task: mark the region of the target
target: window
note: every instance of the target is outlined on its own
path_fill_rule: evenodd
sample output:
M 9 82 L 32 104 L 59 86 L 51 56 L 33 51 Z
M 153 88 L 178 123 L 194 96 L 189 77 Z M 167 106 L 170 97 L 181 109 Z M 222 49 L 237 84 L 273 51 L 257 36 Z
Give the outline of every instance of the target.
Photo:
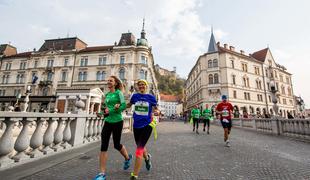
M 260 75 L 260 72 L 259 67 L 254 67 L 254 71 L 256 75 Z
M 119 70 L 119 77 L 121 80 L 125 80 L 125 70 L 123 68 Z
M 88 64 L 88 58 L 86 55 L 85 57 L 81 57 L 80 66 L 87 66 Z
M 214 84 L 218 84 L 219 83 L 219 79 L 218 74 L 214 74 Z
M 14 92 L 14 96 L 18 96 L 16 95 L 21 94 L 21 90 L 19 89 L 15 89 Z
M 289 97 L 290 96 L 292 95 L 291 88 L 289 86 L 287 89 Z
M 271 96 L 270 95 L 268 96 L 269 102 L 271 102 Z
M 257 94 L 257 100 L 263 102 L 263 96 L 261 94 Z
M 281 88 L 281 93 L 285 95 L 285 87 L 283 85 Z
M 145 79 L 145 75 L 144 70 L 140 70 L 139 77 L 141 79 Z
M 96 76 L 96 80 L 99 81 L 105 80 L 106 73 L 103 71 L 98 71 Z
M 5 90 L 0 90 L 0 96 L 5 96 Z
M 65 67 L 68 66 L 69 59 L 66 57 L 64 60 L 64 65 Z
M 106 65 L 107 57 L 108 56 L 99 56 L 99 65 Z
M 232 75 L 232 80 L 234 85 L 236 85 L 236 75 Z
M 120 57 L 120 64 L 124 64 L 125 62 L 125 56 L 123 55 L 121 56 Z
M 286 105 L 287 103 L 286 99 L 284 97 L 283 99 L 283 104 Z
M 12 63 L 7 63 L 6 66 L 5 70 L 11 70 L 11 67 Z
M 141 57 L 141 63 L 143 64 L 147 64 L 147 59 L 143 54 Z
M 290 84 L 290 82 L 289 77 L 286 77 L 286 83 L 289 84 Z
M 16 82 L 17 84 L 21 84 L 24 83 L 24 74 L 18 74 L 16 78 Z
M 231 67 L 234 68 L 235 68 L 234 64 L 234 60 L 231 60 Z
M 219 60 L 215 59 L 213 61 L 213 67 L 218 67 L 218 61 Z
M 20 65 L 20 70 L 25 70 L 26 68 L 26 62 L 21 62 Z
M 211 73 L 209 76 L 209 84 L 213 84 L 213 75 Z
M 247 65 L 248 64 L 242 63 L 242 71 L 247 72 L 248 72 Z
M 2 82 L 2 84 L 8 84 L 10 76 L 11 75 L 3 75 Z
M 37 68 L 38 66 L 38 61 L 34 61 L 34 68 Z
M 53 67 L 54 60 L 50 59 L 49 58 L 47 65 L 47 67 Z
M 246 100 L 250 100 L 250 93 L 244 92 L 244 99 Z
M 67 71 L 63 71 L 62 74 L 62 79 L 61 79 L 63 82 L 67 81 L 67 73 L 68 75 Z
M 48 72 L 47 77 L 47 81 L 52 81 L 53 75 L 53 73 L 52 72 Z
M 87 79 L 87 72 L 79 72 L 78 81 L 86 81 Z
M 212 68 L 212 60 L 208 60 L 208 68 Z
M 233 98 L 237 99 L 237 91 L 234 90 L 233 93 Z

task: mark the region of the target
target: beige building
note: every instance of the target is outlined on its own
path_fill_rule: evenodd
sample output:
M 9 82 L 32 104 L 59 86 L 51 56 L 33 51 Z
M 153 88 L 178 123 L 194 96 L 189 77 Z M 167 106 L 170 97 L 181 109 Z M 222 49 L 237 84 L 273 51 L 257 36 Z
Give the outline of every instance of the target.
M 276 63 L 269 48 L 268 48 L 246 55 L 242 49 L 238 53 L 233 46 L 229 46 L 225 43 L 222 47 L 220 43 L 216 43 L 212 32 L 209 44 L 208 52 L 200 56 L 195 65 L 191 70 L 186 81 L 186 96 L 187 104 L 186 110 L 189 110 L 197 104 L 202 108 L 207 104 L 214 108 L 221 99 L 221 95 L 227 95 L 230 101 L 233 105 L 235 109 L 235 116 L 246 113 L 253 115 L 251 116 L 260 115 L 273 114 L 273 104 L 271 99 L 270 82 L 274 82 L 278 91 L 277 94 L 280 116 L 287 117 L 288 112 L 296 115 L 295 104 L 293 93 L 292 76 L 285 67 Z
M 56 108 L 61 112 L 67 112 L 68 103 L 68 98 L 72 100 L 72 94 L 68 89 L 74 91 L 73 94 L 80 90 L 84 92 L 82 98 L 86 103 L 87 108 L 86 111 L 91 111 L 91 105 L 99 100 L 95 97 L 91 97 L 91 92 L 98 91 L 97 87 L 104 93 L 108 91 L 107 86 L 107 79 L 110 75 L 114 75 L 120 78 L 125 85 L 125 94 L 127 98 L 134 89 L 134 84 L 137 79 L 146 79 L 150 84 L 150 92 L 157 95 L 157 83 L 154 71 L 154 61 L 152 51 L 145 36 L 144 25 L 143 26 L 141 36 L 136 42 L 135 36 L 131 33 L 123 33 L 119 41 L 113 45 L 89 47 L 86 43 L 77 37 L 46 40 L 39 50 L 34 50 L 30 52 L 17 53 L 16 48 L 9 45 L 1 45 L 0 54 L 1 61 L 0 80 L 0 101 L 1 111 L 10 105 L 15 105 L 17 94 L 23 94 L 19 102 L 23 102 L 24 94 L 28 85 L 32 86 L 32 93 L 30 97 L 30 109 L 27 111 L 38 111 L 40 107 L 51 110 Z M 63 92 L 68 92 L 67 97 Z

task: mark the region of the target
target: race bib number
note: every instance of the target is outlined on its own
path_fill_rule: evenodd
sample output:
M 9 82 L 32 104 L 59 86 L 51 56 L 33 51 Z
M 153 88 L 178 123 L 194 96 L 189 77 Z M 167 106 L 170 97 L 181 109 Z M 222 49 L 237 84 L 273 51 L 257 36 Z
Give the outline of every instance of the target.
M 135 103 L 135 110 L 134 110 L 137 115 L 147 116 L 149 112 L 149 103 L 147 102 L 139 101 Z
M 199 114 L 195 114 L 195 116 L 194 114 L 195 118 L 199 118 Z
M 222 116 L 224 117 L 228 117 L 229 115 L 229 111 L 225 110 L 223 110 Z
M 228 123 L 230 122 L 226 119 L 223 119 L 223 122 Z

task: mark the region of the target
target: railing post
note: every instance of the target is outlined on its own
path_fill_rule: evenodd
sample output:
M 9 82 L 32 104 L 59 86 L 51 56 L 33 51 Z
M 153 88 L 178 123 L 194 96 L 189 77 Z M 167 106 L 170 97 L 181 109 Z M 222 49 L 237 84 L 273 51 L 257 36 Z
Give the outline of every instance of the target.
M 280 135 L 279 125 L 279 121 L 278 117 L 274 117 L 276 118 L 272 119 L 272 125 L 271 123 L 272 129 L 272 133 L 278 135 Z
M 61 145 L 65 150 L 67 147 L 71 147 L 70 143 L 69 145 L 69 141 L 70 141 L 72 136 L 71 134 L 71 130 L 70 126 L 71 122 L 71 118 L 68 118 L 67 121 L 64 131 L 63 136 L 63 144 Z
M 49 154 L 47 153 L 53 152 L 53 149 L 51 149 L 51 145 L 54 140 L 54 126 L 58 125 L 57 124 L 57 123 L 56 119 L 52 118 L 49 118 L 48 123 L 48 127 L 43 137 L 43 143 L 44 147 L 43 152 L 45 154 Z
M 58 125 L 54 134 L 54 146 L 51 148 L 56 152 L 57 152 L 61 146 L 59 145 L 62 143 L 63 137 L 63 129 L 64 131 L 63 124 L 66 122 L 62 119 L 64 118 L 57 118 L 58 120 Z
M 252 121 L 252 128 L 256 130 L 257 130 L 256 123 L 256 118 L 253 118 Z
M 72 120 L 71 127 L 72 137 L 70 143 L 73 146 L 77 146 L 83 144 L 83 140 L 85 132 L 86 120 L 86 116 L 82 117 L 77 117 L 73 122 Z
M 93 131 L 93 125 L 94 121 L 93 118 L 91 118 L 89 119 L 88 134 L 87 139 L 89 143 L 92 139 Z
M 36 120 L 36 128 L 33 135 L 32 136 L 30 142 L 30 146 L 33 150 L 30 153 L 30 157 L 32 158 L 37 157 L 43 155 L 43 153 L 38 149 L 43 143 L 43 131 L 42 133 L 43 124 L 45 120 L 42 118 L 38 117 Z
M 18 162 L 23 159 L 27 159 L 31 157 L 27 155 L 25 151 L 26 151 L 30 144 L 29 133 L 29 124 L 33 121 L 28 118 L 23 118 L 21 122 L 22 122 L 23 126 L 23 127 L 19 135 L 16 140 L 14 147 L 14 148 L 18 153 L 12 158 L 16 161 L 14 162 Z
M 12 152 L 14 148 L 13 135 L 13 127 L 16 121 L 17 121 L 16 119 L 8 118 L 6 117 L 4 121 L 3 121 L 6 127 L 4 132 L 1 138 L 0 139 L 0 167 L 14 163 L 15 162 L 11 159 L 10 159 L 8 155 Z

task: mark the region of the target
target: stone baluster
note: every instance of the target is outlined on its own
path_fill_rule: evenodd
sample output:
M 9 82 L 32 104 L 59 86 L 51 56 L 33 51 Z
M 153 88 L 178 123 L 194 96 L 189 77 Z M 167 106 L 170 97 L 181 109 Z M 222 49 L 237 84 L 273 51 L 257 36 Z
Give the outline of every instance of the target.
M 101 135 L 103 120 L 102 122 L 101 118 L 98 118 L 98 125 L 97 129 L 98 127 L 97 132 L 97 136 L 99 140 L 101 136 Z
M 92 140 L 97 140 L 97 133 L 98 127 L 97 129 L 98 125 L 98 118 L 94 118 L 93 134 L 92 138 L 94 139 Z
M 68 118 L 67 121 L 66 126 L 64 130 L 63 139 L 63 144 L 61 146 L 65 149 L 69 147 L 73 147 L 71 146 L 73 145 L 69 144 L 69 142 L 70 141 L 72 136 L 71 133 L 71 128 L 70 126 L 72 119 Z
M 49 118 L 48 123 L 48 127 L 43 137 L 43 143 L 44 147 L 43 152 L 45 154 L 47 154 L 54 151 L 51 147 L 52 142 L 53 144 L 54 138 L 54 130 L 56 125 L 57 127 L 57 122 L 55 118 Z
M 58 125 L 54 134 L 54 146 L 51 148 L 56 152 L 60 150 L 61 146 L 60 146 L 62 142 L 63 138 L 64 125 L 66 122 L 63 118 L 59 118 L 59 120 Z
M 87 117 L 86 119 L 84 133 L 84 138 L 83 143 L 85 143 L 87 141 L 88 133 L 89 120 Z
M 43 144 L 43 125 L 45 121 L 45 119 L 41 118 L 37 118 L 36 121 L 36 128 L 31 138 L 30 142 L 30 146 L 33 150 L 30 153 L 30 157 L 32 158 L 37 157 L 43 155 L 41 151 L 39 151 L 39 149 Z
M 3 134 L 0 138 L 0 167 L 1 167 L 15 162 L 11 159 L 10 159 L 8 155 L 14 150 L 13 132 L 13 128 L 16 121 L 18 121 L 17 119 L 9 118 L 5 118 L 3 122 L 4 123 L 6 128 Z
M 87 139 L 90 143 L 91 139 L 91 138 L 93 134 L 93 125 L 94 121 L 93 123 L 93 118 L 90 118 L 89 122 L 88 131 L 88 138 Z
M 17 138 L 15 143 L 14 148 L 17 152 L 17 154 L 12 158 L 16 161 L 14 162 L 18 162 L 23 159 L 28 159 L 30 156 L 29 157 L 27 153 L 26 155 L 26 150 L 27 150 L 30 144 L 29 133 L 29 124 L 35 119 L 29 118 L 23 118 L 22 121 L 21 120 L 23 126 L 21 131 Z

